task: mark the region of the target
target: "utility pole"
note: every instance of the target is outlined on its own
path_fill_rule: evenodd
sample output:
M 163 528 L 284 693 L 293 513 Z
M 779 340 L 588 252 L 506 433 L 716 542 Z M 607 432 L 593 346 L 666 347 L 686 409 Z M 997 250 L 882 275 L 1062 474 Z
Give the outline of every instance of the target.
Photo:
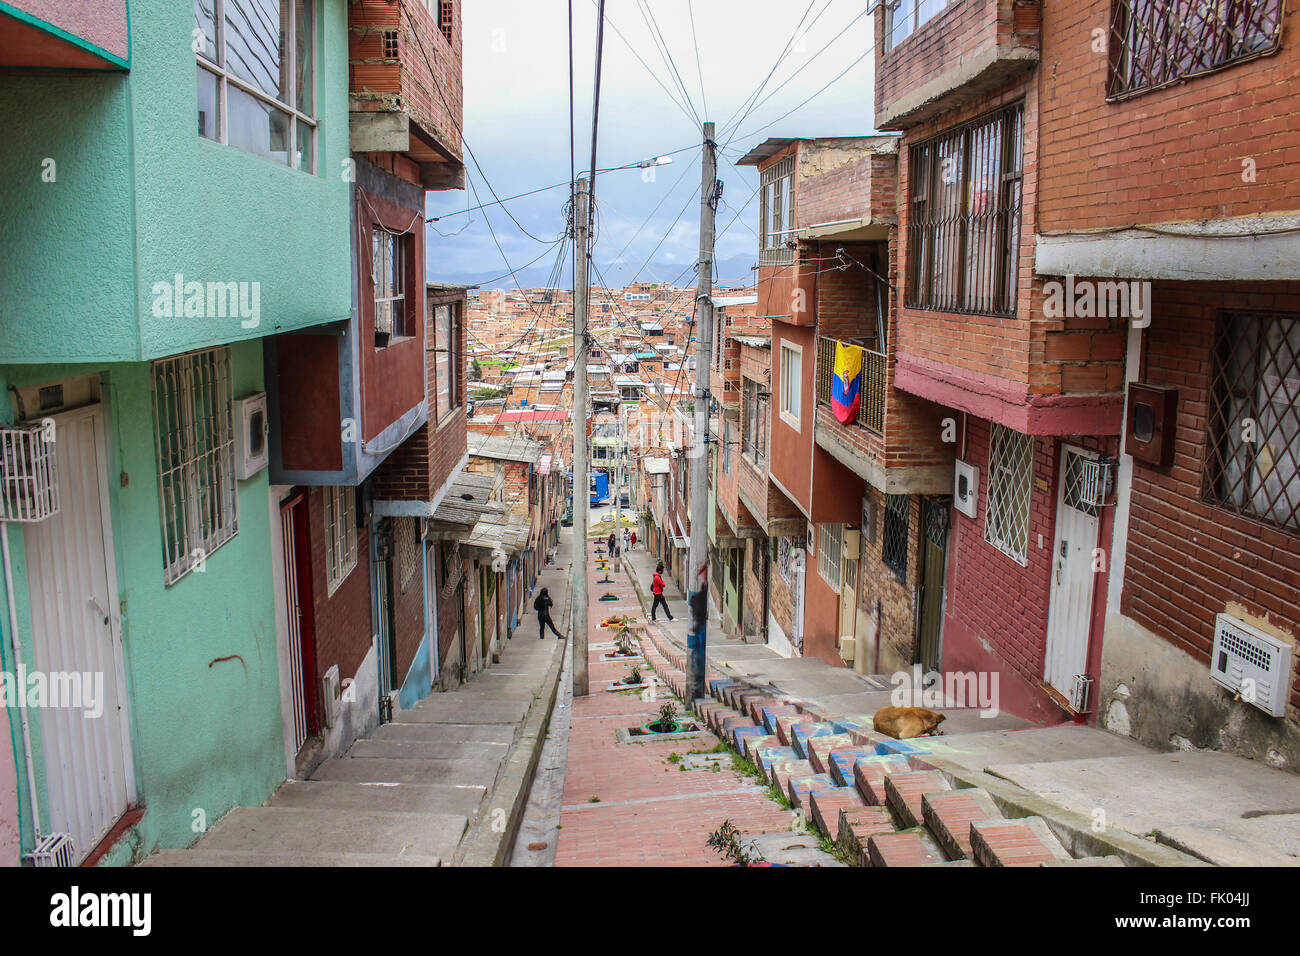
M 588 610 L 587 539 L 590 493 L 588 428 L 590 419 L 587 413 L 588 393 L 587 369 L 588 351 L 588 245 L 590 221 L 590 179 L 579 178 L 576 182 L 575 200 L 573 204 L 574 259 L 574 402 L 572 413 L 574 443 L 573 460 L 574 486 L 574 531 L 572 599 L 573 653 L 573 695 L 586 696 L 589 692 L 588 663 Z
M 698 279 L 696 301 L 697 342 L 695 351 L 694 432 L 690 478 L 690 538 L 687 583 L 691 621 L 688 637 L 688 670 L 686 704 L 693 707 L 696 700 L 707 696 L 705 687 L 708 584 L 707 563 L 709 559 L 708 546 L 709 425 L 711 408 L 710 377 L 713 348 L 713 264 L 717 194 L 715 124 L 707 121 L 703 128 L 703 138 Z
M 623 547 L 621 519 L 622 515 L 621 502 L 621 482 L 624 471 L 623 464 L 623 423 L 624 409 L 620 392 L 619 411 L 619 418 L 616 428 L 616 455 L 610 463 L 614 487 L 614 529 L 616 545 L 616 555 L 612 564 L 616 574 L 623 570 Z M 611 365 L 611 378 L 615 374 Z

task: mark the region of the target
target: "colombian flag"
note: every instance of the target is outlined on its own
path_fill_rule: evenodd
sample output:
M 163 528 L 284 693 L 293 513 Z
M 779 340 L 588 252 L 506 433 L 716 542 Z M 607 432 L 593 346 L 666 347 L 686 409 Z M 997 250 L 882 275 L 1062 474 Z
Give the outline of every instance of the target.
M 856 420 L 860 406 L 860 391 L 862 379 L 863 357 L 863 348 L 837 341 L 835 353 L 831 398 L 832 409 L 838 421 L 846 425 Z

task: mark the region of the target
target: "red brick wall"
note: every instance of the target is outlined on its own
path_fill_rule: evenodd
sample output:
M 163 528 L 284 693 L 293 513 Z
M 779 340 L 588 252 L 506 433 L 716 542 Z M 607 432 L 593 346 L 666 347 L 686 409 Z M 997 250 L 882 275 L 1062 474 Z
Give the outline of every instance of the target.
M 1214 619 L 1231 602 L 1295 635 L 1300 617 L 1300 536 L 1248 517 L 1235 515 L 1202 500 L 1201 493 L 1207 450 L 1206 418 L 1210 404 L 1211 349 L 1218 310 L 1252 308 L 1300 314 L 1300 283 L 1253 284 L 1157 283 L 1154 287 L 1153 323 L 1145 334 L 1143 382 L 1179 387 L 1174 463 L 1165 470 L 1134 461 L 1127 560 L 1121 612 L 1207 665 L 1214 635 Z M 1300 680 L 1292 684 L 1291 707 L 1300 707 Z
M 797 213 L 799 222 L 806 225 L 866 217 L 889 218 L 896 214 L 897 181 L 897 157 L 895 153 L 878 154 L 874 152 L 864 152 L 856 158 L 836 165 L 824 172 L 818 173 L 811 162 L 801 163 L 798 171 L 801 177 L 796 190 L 800 201 Z M 815 156 L 835 147 L 804 144 L 803 151 Z
M 400 687 L 405 680 L 425 635 L 423 584 L 420 550 L 423 544 L 418 543 L 414 550 L 415 566 L 407 582 L 403 587 L 403 566 L 398 554 L 402 550 L 397 541 L 398 535 L 414 534 L 415 519 L 391 519 L 394 541 L 390 575 L 392 594 L 391 612 L 395 631 L 396 654 L 393 671 L 394 682 Z
M 318 681 L 331 666 L 338 664 L 340 680 L 355 676 L 372 644 L 368 531 L 363 527 L 356 529 L 357 564 L 332 595 L 328 594 L 324 513 L 325 488 L 307 488 L 307 498 L 312 574 L 313 627 L 316 653 L 316 677 Z
M 875 660 L 900 660 L 910 662 L 915 658 L 915 614 L 914 597 L 916 593 L 920 551 L 921 497 L 909 495 L 909 517 L 906 574 L 902 580 L 883 561 L 885 495 L 869 486 L 866 493 L 876 509 L 876 528 L 874 540 L 868 540 L 864 533 L 858 579 L 858 605 L 869 619 L 874 620 L 877 600 L 881 603 L 879 632 L 876 638 L 882 645 L 878 656 L 866 662 L 868 672 L 874 672 Z M 867 636 L 860 632 L 860 640 Z
M 1109 57 L 1091 49 L 1091 29 L 1109 26 L 1110 0 L 1080 0 L 1074 3 L 1044 5 L 1043 62 L 1054 66 L 1042 75 L 1040 154 L 1043 170 L 1040 188 L 1039 228 L 1045 233 L 1174 221 L 1209 219 L 1300 210 L 1300 179 L 1293 172 L 1300 160 L 1300 102 L 1295 95 L 1294 79 L 1300 69 L 1300 48 L 1294 40 L 1300 29 L 1300 8 L 1292 4 L 1283 24 L 1283 43 L 1279 53 L 1114 103 L 1105 102 Z M 1242 181 L 1244 158 L 1256 161 L 1256 181 Z
M 886 19 L 883 3 L 877 10 L 875 30 L 876 96 L 877 109 L 884 109 L 901 97 L 979 54 L 991 50 L 998 44 L 1037 45 L 1040 19 L 1039 3 L 1032 0 L 950 0 L 947 7 L 901 42 L 894 50 L 885 51 Z M 1108 18 L 1097 21 L 1103 26 L 1108 25 Z

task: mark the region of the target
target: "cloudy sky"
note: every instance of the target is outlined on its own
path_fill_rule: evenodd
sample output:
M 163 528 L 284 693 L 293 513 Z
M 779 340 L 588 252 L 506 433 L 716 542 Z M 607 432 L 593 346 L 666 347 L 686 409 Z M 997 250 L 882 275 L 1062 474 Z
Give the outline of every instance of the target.
M 605 169 L 671 153 L 674 163 L 651 170 L 620 170 L 597 175 L 598 226 L 593 283 L 620 286 L 637 280 L 692 284 L 698 244 L 701 120 L 718 123 L 724 198 L 718 214 L 716 282 L 724 285 L 751 282 L 757 251 L 756 172 L 732 164 L 768 137 L 864 135 L 872 132 L 872 20 L 866 0 L 607 0 L 597 168 Z M 466 162 L 472 190 L 429 194 L 430 233 L 429 278 L 480 283 L 486 288 L 515 288 L 512 269 L 523 287 L 545 285 L 556 264 L 570 177 L 567 0 L 477 0 L 464 5 L 464 58 Z M 579 172 L 589 165 L 597 0 L 573 0 L 575 27 L 576 138 Z M 465 214 L 473 206 L 559 184 L 536 194 Z M 559 286 L 570 286 L 570 257 L 566 255 Z

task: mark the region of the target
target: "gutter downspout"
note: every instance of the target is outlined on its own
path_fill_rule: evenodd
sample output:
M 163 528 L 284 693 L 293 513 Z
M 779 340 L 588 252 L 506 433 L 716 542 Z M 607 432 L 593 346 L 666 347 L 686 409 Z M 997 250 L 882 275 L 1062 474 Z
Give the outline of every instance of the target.
M 10 631 L 10 639 L 14 655 L 15 673 L 20 665 L 22 648 L 18 630 L 18 618 L 13 583 L 11 555 L 8 534 L 8 522 L 0 521 L 0 550 L 3 554 L 3 564 Z M 24 759 L 31 802 L 35 845 L 39 845 L 42 837 L 42 829 L 32 753 L 30 726 L 27 712 L 25 694 L 19 693 L 19 710 L 24 749 Z M 21 841 L 21 830 L 18 837 Z

